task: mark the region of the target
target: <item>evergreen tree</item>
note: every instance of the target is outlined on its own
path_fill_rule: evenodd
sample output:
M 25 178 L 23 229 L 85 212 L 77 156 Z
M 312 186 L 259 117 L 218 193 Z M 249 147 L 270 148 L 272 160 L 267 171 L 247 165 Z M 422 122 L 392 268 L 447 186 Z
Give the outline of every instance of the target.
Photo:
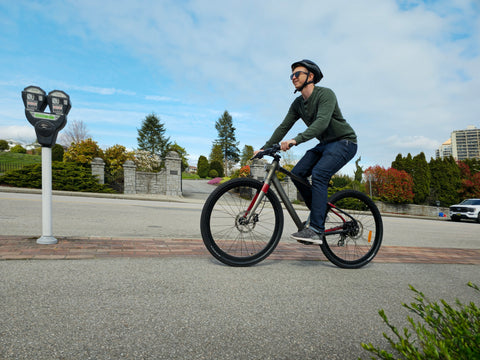
M 137 141 L 139 150 L 149 151 L 151 154 L 158 155 L 163 158 L 164 158 L 167 149 L 170 144 L 169 141 L 170 138 L 165 137 L 166 130 L 163 123 L 161 123 L 159 118 L 153 113 L 143 119 L 141 128 L 137 129 L 138 133 Z
M 431 174 L 431 181 L 430 204 L 434 205 L 436 201 L 440 201 L 441 206 L 449 206 L 459 202 L 459 194 L 458 192 L 461 187 L 460 170 L 453 157 L 451 156 L 443 159 L 431 159 L 429 166 Z
M 354 180 L 358 182 L 359 183 L 361 183 L 363 176 L 363 169 L 360 165 L 359 167 L 359 163 L 361 160 L 361 155 L 355 162 L 356 169 L 354 173 Z
M 426 160 L 425 154 L 422 152 L 415 156 L 412 163 L 413 165 L 411 174 L 414 182 L 413 191 L 415 195 L 414 200 L 414 204 L 423 204 L 427 199 L 429 195 L 430 191 L 430 186 L 431 178 L 430 169 Z
M 391 167 L 398 170 L 404 170 L 404 162 L 402 154 L 399 153 L 396 157 L 396 159 L 392 162 Z
M 214 170 L 217 172 L 217 176 L 219 177 L 223 177 L 224 175 L 224 171 L 223 166 L 221 161 L 214 160 L 210 162 L 210 170 Z
M 210 154 L 209 159 L 210 162 L 217 161 L 221 163 L 222 165 L 224 158 L 223 153 L 220 144 L 216 144 L 214 143 Z
M 210 169 L 208 161 L 206 157 L 202 155 L 202 156 L 199 157 L 197 165 L 197 174 L 202 178 L 206 178 L 208 175 Z
M 253 156 L 254 155 L 254 151 L 253 146 L 249 145 L 245 145 L 242 151 L 240 163 L 241 167 L 245 166 Z
M 222 116 L 216 121 L 215 127 L 218 132 L 218 137 L 214 144 L 219 145 L 222 151 L 223 157 L 224 169 L 224 173 L 227 174 L 228 164 L 230 162 L 239 162 L 239 154 L 238 143 L 235 136 L 235 128 L 233 124 L 231 116 L 226 109 Z

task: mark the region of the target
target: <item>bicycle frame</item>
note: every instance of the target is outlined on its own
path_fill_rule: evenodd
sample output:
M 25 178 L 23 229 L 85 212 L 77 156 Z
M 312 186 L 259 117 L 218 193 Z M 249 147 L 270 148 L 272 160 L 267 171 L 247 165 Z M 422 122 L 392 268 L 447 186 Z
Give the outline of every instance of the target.
M 250 220 L 272 184 L 275 188 L 280 198 L 299 231 L 304 228 L 304 223 L 299 217 L 281 184 L 279 179 L 275 175 L 277 171 L 281 172 L 304 185 L 309 187 L 313 186 L 309 182 L 304 179 L 299 177 L 279 165 L 280 157 L 276 154 L 271 164 L 267 166 L 267 173 L 265 177 L 261 191 L 256 194 L 246 211 L 245 216 L 247 219 L 247 224 Z M 347 221 L 342 215 L 350 218 L 354 222 L 354 218 L 344 211 L 336 207 L 330 203 L 326 203 L 332 212 L 342 220 L 344 225 Z M 327 229 L 325 231 L 325 235 L 341 234 L 345 232 L 344 226 L 338 226 L 338 227 Z

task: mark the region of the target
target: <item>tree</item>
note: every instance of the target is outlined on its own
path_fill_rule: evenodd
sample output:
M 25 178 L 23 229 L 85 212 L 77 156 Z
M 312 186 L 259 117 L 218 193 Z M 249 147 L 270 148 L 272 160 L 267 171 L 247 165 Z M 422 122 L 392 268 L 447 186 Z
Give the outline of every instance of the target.
M 134 157 L 135 157 L 134 161 L 138 171 L 149 172 L 157 172 L 161 169 L 162 161 L 160 157 L 147 151 L 141 150 L 136 150 Z
M 413 190 L 413 181 L 411 175 L 402 170 L 400 171 L 393 168 L 386 169 L 377 165 L 377 166 L 367 168 L 364 173 L 367 178 L 370 177 L 373 193 L 380 198 L 380 200 L 391 203 L 411 203 L 414 197 Z
M 169 140 L 169 136 L 168 138 L 164 135 L 166 131 L 164 124 L 161 123 L 159 118 L 153 113 L 143 119 L 141 128 L 137 129 L 138 133 L 137 139 L 139 150 L 143 150 L 158 155 L 162 158 L 164 158 L 168 147 L 170 145 Z
M 202 155 L 202 156 L 199 157 L 197 165 L 197 174 L 202 178 L 206 178 L 208 175 L 210 169 L 208 161 L 206 157 Z
M 248 164 L 250 160 L 253 156 L 254 155 L 254 151 L 253 146 L 249 145 L 245 145 L 242 151 L 240 162 L 241 167 L 242 167 Z
M 52 148 L 52 161 L 63 161 L 64 149 L 60 144 L 55 144 Z
M 167 152 L 170 151 L 174 151 L 178 153 L 180 155 L 181 159 L 181 170 L 182 172 L 189 167 L 187 166 L 189 166 L 187 158 L 188 154 L 186 150 L 182 147 L 176 143 L 176 141 L 175 140 L 174 144 L 170 144 L 168 147 Z
M 412 157 L 410 153 L 409 152 L 405 158 L 403 158 L 401 154 L 398 154 L 394 162 L 393 161 L 391 167 L 398 170 L 403 170 L 410 174 L 412 174 L 413 165 L 413 161 Z
M 410 152 L 404 159 L 401 154 L 398 154 L 396 158 L 392 163 L 392 168 L 399 170 L 405 171 L 412 176 L 414 184 L 413 191 L 415 195 L 414 200 L 414 204 L 422 204 L 426 202 L 430 193 L 430 184 L 431 176 L 429 167 L 423 152 L 412 158 Z
M 361 155 L 355 162 L 356 169 L 354 173 L 354 180 L 358 182 L 359 183 L 361 183 L 363 176 L 363 169 L 359 164 L 359 163 L 361 160 Z
M 214 143 L 210 154 L 209 159 L 210 162 L 217 161 L 221 163 L 222 165 L 224 158 L 222 150 L 221 145 L 219 144 Z
M 217 176 L 219 177 L 223 177 L 224 176 L 223 167 L 222 163 L 216 160 L 210 162 L 210 171 L 213 170 L 214 170 L 217 172 Z
M 412 167 L 412 176 L 414 184 L 413 191 L 415 196 L 414 201 L 415 204 L 421 204 L 425 203 L 430 193 L 430 188 L 431 176 L 430 169 L 426 160 L 425 154 L 422 152 L 414 157 L 413 156 Z
M 431 205 L 435 204 L 436 201 L 440 201 L 442 206 L 449 206 L 459 202 L 460 198 L 458 192 L 461 187 L 460 169 L 452 156 L 441 159 L 431 159 L 429 166 L 431 174 L 431 188 L 429 200 Z
M 114 176 L 123 171 L 123 164 L 128 160 L 134 160 L 134 153 L 129 151 L 122 145 L 117 144 L 113 146 L 106 149 L 104 153 L 104 159 L 106 166 L 107 172 Z
M 235 162 L 235 163 L 239 161 L 239 154 L 238 143 L 235 136 L 235 128 L 233 124 L 231 115 L 225 110 L 222 116 L 216 121 L 215 127 L 218 132 L 218 137 L 214 144 L 219 145 L 222 151 L 223 156 L 224 168 L 224 173 L 227 174 L 228 166 L 228 162 Z
M 9 148 L 8 142 L 5 140 L 0 140 L 0 151 L 8 150 Z
M 22 146 L 18 144 L 18 145 L 13 146 L 10 150 L 11 153 L 17 153 L 26 154 L 26 149 L 22 147 Z
M 72 143 L 64 154 L 63 159 L 66 162 L 72 162 L 79 163 L 83 165 L 89 165 L 94 158 L 97 157 L 104 158 L 103 150 L 99 147 L 97 143 L 90 138 L 76 143 Z
M 480 172 L 475 173 L 471 171 L 470 167 L 466 161 L 459 161 L 458 164 L 460 170 L 461 178 L 461 183 L 462 185 L 459 194 L 462 199 L 469 198 L 480 198 Z
M 78 143 L 87 139 L 91 137 L 88 131 L 85 123 L 81 120 L 74 120 L 67 123 L 67 128 L 60 133 L 60 138 L 59 142 L 69 147 L 72 143 Z

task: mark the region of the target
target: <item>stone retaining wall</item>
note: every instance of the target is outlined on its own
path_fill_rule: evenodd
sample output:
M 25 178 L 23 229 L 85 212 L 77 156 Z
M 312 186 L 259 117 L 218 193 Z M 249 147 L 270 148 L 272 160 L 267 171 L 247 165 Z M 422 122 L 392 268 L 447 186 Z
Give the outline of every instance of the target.
M 165 167 L 159 172 L 153 173 L 136 171 L 136 166 L 133 161 L 129 160 L 125 162 L 123 167 L 124 171 L 124 194 L 157 194 L 171 196 L 182 196 L 181 173 L 181 159 L 179 154 L 174 151 L 170 151 L 165 158 Z M 104 183 L 104 168 L 105 164 L 101 158 L 95 158 L 92 162 L 92 174 L 99 178 L 99 183 Z

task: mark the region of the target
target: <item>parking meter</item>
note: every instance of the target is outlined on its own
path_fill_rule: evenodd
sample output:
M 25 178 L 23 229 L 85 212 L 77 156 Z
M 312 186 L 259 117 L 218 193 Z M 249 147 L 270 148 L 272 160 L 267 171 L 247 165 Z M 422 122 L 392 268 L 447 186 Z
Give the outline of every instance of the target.
M 51 91 L 48 95 L 40 88 L 35 86 L 28 86 L 22 92 L 22 99 L 24 103 L 27 120 L 34 126 L 37 138 L 39 144 L 45 147 L 51 147 L 55 144 L 57 137 L 59 131 L 65 127 L 67 121 L 66 117 L 71 107 L 69 96 L 65 92 L 58 90 Z M 52 113 L 45 113 L 44 111 L 47 105 L 47 103 Z
M 42 236 L 37 241 L 38 244 L 57 244 L 57 239 L 53 236 L 52 229 L 52 146 L 55 144 L 58 133 L 66 125 L 67 119 L 67 115 L 71 108 L 71 104 L 69 96 L 65 92 L 58 90 L 53 90 L 47 96 L 44 90 L 36 86 L 28 86 L 22 92 L 22 98 L 25 108 L 25 114 L 28 121 L 34 126 L 38 142 L 42 147 Z M 48 104 L 51 113 L 43 112 Z

